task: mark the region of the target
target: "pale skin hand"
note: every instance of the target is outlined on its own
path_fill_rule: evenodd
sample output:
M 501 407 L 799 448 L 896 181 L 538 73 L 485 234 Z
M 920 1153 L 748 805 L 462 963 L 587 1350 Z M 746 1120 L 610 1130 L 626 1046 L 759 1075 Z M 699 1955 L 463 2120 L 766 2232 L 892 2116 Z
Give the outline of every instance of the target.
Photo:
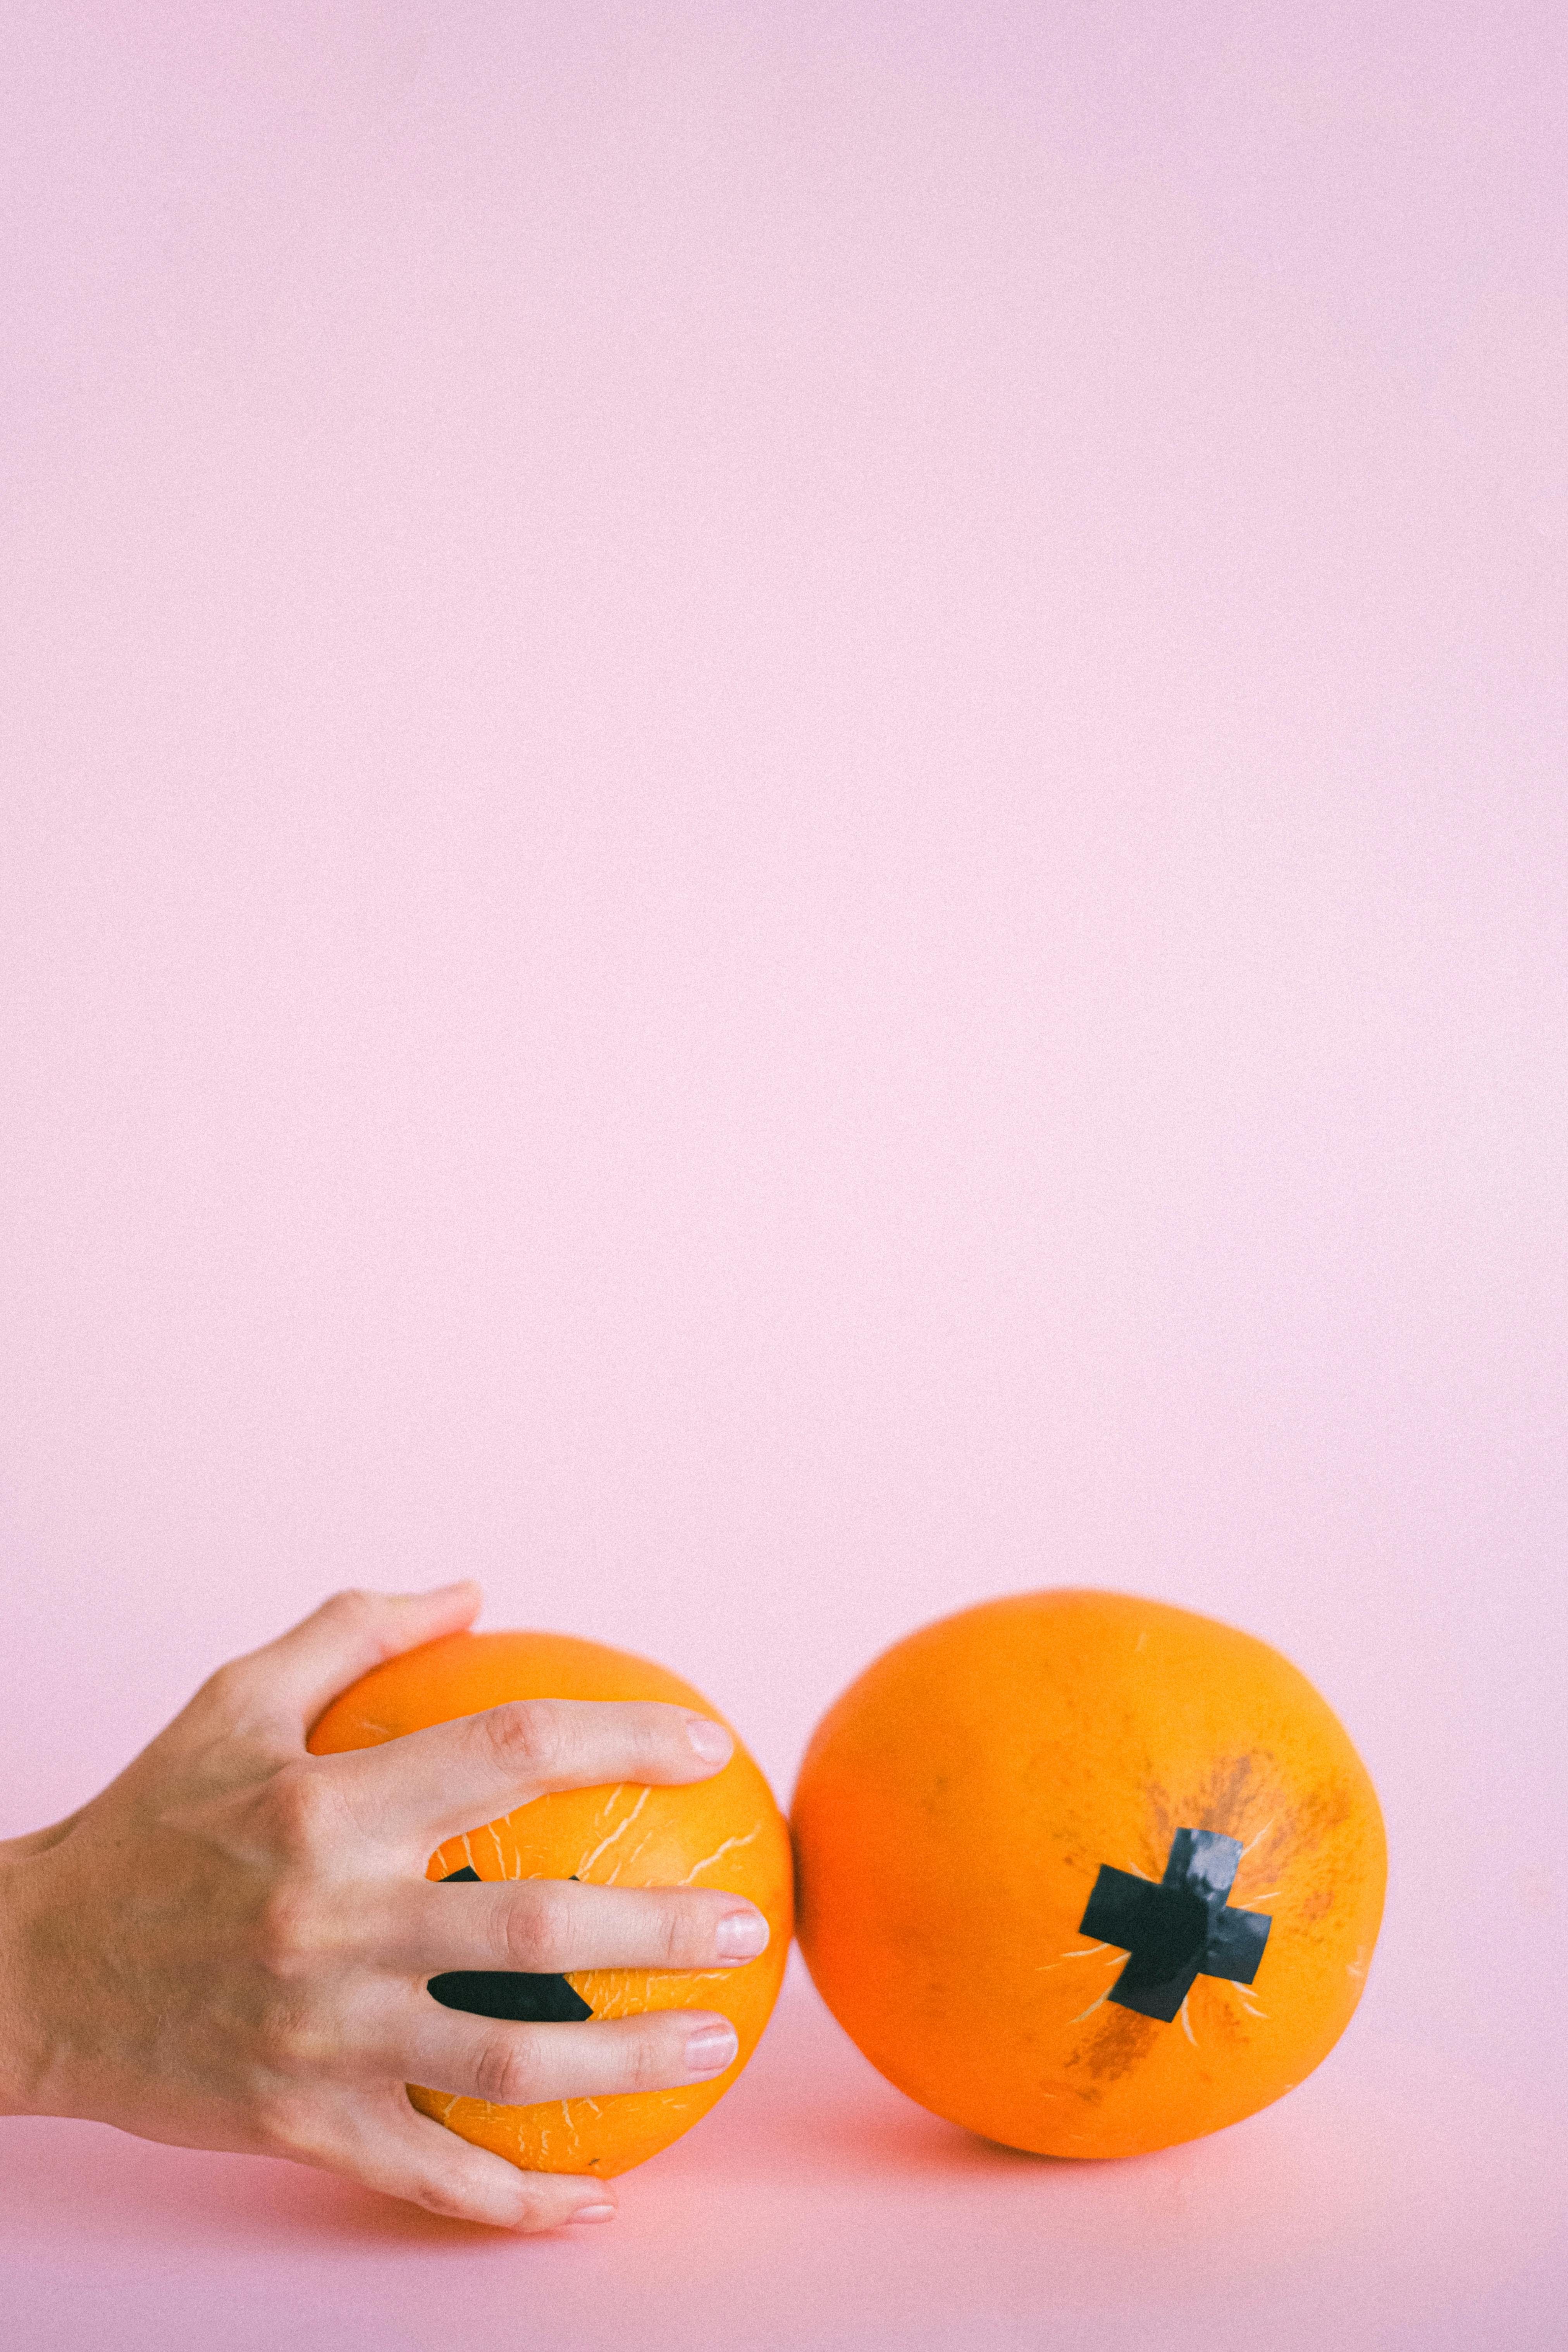
M 678 1786 L 710 1778 L 731 1751 L 722 1728 L 674 1706 L 542 1701 L 512 1705 L 347 1755 L 310 1757 L 304 1738 L 329 1701 L 380 1661 L 470 1622 L 480 1596 L 466 1583 L 416 1597 L 341 1594 L 274 1643 L 222 1668 L 129 1769 L 69 1821 L 0 1846 L 0 2112 L 89 2117 L 177 2145 L 292 2157 L 452 2217 L 531 2231 L 614 2214 L 614 2189 L 596 2179 L 524 2173 L 416 2111 L 405 2083 L 512 2105 L 706 2082 L 732 2062 L 736 2042 L 727 2019 L 698 2009 L 578 2023 L 521 2024 L 448 2011 L 425 1990 L 431 1975 L 450 1970 L 710 1968 L 742 1964 L 765 1947 L 767 1922 L 744 1898 L 701 1889 L 635 1890 L 551 1881 L 438 1886 L 423 1874 L 441 1842 L 552 1790 L 628 1781 Z

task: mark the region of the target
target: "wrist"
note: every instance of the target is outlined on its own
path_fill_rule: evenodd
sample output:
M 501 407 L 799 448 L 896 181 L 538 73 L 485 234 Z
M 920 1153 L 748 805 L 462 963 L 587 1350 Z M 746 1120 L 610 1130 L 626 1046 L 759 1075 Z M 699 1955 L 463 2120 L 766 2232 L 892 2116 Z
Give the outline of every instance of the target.
M 19 1861 L 46 1851 L 63 1841 L 80 1816 L 74 1814 L 52 1825 L 8 1839 L 0 1839 L 0 1871 L 12 1861 Z
M 33 1964 L 41 1893 L 39 1861 L 64 1829 L 0 1843 L 0 2115 L 39 2113 L 45 2036 L 37 1995 L 37 1970 Z

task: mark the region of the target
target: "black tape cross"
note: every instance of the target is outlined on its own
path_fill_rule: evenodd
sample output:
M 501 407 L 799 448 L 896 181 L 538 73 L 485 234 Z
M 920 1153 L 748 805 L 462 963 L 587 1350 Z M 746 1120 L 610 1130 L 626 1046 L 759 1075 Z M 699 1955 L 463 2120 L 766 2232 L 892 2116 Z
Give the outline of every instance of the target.
M 1101 1865 L 1079 1931 L 1128 1950 L 1130 1957 L 1109 1996 L 1110 2001 L 1162 2021 L 1173 2021 L 1199 1972 L 1243 1984 L 1253 1983 L 1272 1924 L 1270 1916 L 1227 1907 L 1226 1899 L 1244 1852 L 1238 1841 L 1222 1834 L 1182 1828 L 1175 1832 L 1161 1885 L 1109 1866 Z
M 431 1978 L 426 1990 L 442 2004 L 456 2011 L 514 2021 L 579 2021 L 594 2015 L 590 2007 L 562 1974 L 513 1971 L 452 1971 Z M 449 1874 L 440 1883 L 478 1882 L 479 1874 L 468 1866 Z

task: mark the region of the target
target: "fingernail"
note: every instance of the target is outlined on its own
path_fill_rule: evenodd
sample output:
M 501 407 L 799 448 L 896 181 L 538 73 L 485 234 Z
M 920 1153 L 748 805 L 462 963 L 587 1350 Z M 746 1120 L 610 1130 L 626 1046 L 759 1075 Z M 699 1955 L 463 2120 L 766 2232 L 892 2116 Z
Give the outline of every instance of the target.
M 684 2054 L 687 2067 L 695 2076 L 710 2076 L 722 2071 L 733 2062 L 738 2051 L 738 2040 L 733 2028 L 726 2021 L 716 2021 L 694 2031 L 688 2040 Z
M 688 1734 L 692 1748 L 703 1762 L 717 1766 L 725 1763 L 732 1753 L 733 1744 L 731 1737 L 721 1725 L 708 1718 L 690 1717 L 688 1720 Z
M 725 1959 L 748 1960 L 756 1957 L 764 1949 L 769 1940 L 769 1927 L 764 1917 L 755 1910 L 731 1912 L 719 1919 L 715 1933 L 715 1946 L 719 1957 Z
M 601 2223 L 616 2219 L 616 2208 L 609 2203 L 595 2203 L 582 2206 L 574 2210 L 568 2218 L 570 2223 Z

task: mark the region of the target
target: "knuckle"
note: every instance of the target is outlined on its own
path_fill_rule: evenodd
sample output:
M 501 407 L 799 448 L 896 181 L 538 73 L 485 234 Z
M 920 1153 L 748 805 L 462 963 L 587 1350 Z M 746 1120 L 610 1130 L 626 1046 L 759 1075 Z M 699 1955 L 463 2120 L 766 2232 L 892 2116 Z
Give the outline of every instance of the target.
M 266 1976 L 289 1979 L 309 1964 L 318 1947 L 314 1906 L 306 1889 L 295 1881 L 286 1880 L 269 1889 L 259 1903 L 254 1924 L 252 1941 L 256 1959 Z
M 295 1751 L 286 1733 L 280 1742 L 267 1672 L 255 1657 L 242 1657 L 225 1663 L 209 1675 L 171 1728 L 207 1744 L 242 1739 L 259 1756 L 276 1759 Z
M 318 1613 L 322 1620 L 335 1626 L 353 1630 L 368 1625 L 378 1619 L 381 1612 L 381 1597 L 363 1588 L 347 1588 L 340 1591 L 328 1598 Z
M 563 2217 L 552 2198 L 536 2190 L 525 2189 L 519 2200 L 514 2227 L 524 2234 L 540 2233 L 557 2228 Z
M 616 1729 L 629 1763 L 647 1768 L 652 1772 L 661 1771 L 671 1760 L 672 1739 L 682 1739 L 680 1713 L 672 1706 L 658 1702 L 626 1702 L 616 1706 Z
M 627 2089 L 641 2091 L 667 2088 L 679 2078 L 683 2071 L 683 2033 L 662 2021 L 647 2021 L 628 2041 L 626 2058 Z
M 551 1972 L 570 1965 L 569 1950 L 572 1925 L 572 1905 L 568 1895 L 550 1882 L 536 1882 L 522 1898 L 511 1903 L 500 1920 L 501 1966 L 531 1973 Z
M 494 2034 L 486 2037 L 479 2049 L 475 2075 L 478 2096 L 498 2105 L 531 2105 L 536 2095 L 538 2074 L 526 2043 L 509 2035 Z
M 560 1768 L 567 1751 L 565 1719 L 560 1708 L 549 1701 L 518 1701 L 492 1710 L 483 1718 L 489 1738 L 503 1769 L 529 1777 L 552 1777 Z
M 312 1860 L 330 1836 L 339 1809 L 328 1779 L 312 1761 L 285 1766 L 273 1775 L 266 1790 L 265 1809 L 274 1848 L 288 1860 Z
M 310 2088 L 342 2062 L 345 2052 L 342 2021 L 305 1990 L 294 1989 L 265 2004 L 255 2024 L 256 2054 L 268 2073 L 271 2095 L 288 2105 L 294 2099 L 310 2102 Z M 301 2110 L 313 2113 L 311 2105 Z
M 242 1712 L 248 1694 L 250 1679 L 245 1660 L 228 1661 L 210 1674 L 196 1695 L 197 1702 L 226 1719 Z
M 331 1592 L 314 1613 L 319 1625 L 327 1625 L 340 1634 L 366 1634 L 381 1627 L 385 1620 L 385 1596 L 378 1592 L 369 1592 L 359 1585 L 346 1585 L 342 1592 Z
M 473 2200 L 458 2181 L 439 2176 L 431 2176 L 423 2179 L 411 2191 L 413 2199 L 424 2209 L 444 2219 L 457 2221 L 465 2221 L 486 2217 L 479 2211 Z
M 664 1966 L 674 1970 L 689 1967 L 710 1957 L 713 1939 L 705 1905 L 699 1907 L 674 1895 L 662 1903 L 658 1931 Z

